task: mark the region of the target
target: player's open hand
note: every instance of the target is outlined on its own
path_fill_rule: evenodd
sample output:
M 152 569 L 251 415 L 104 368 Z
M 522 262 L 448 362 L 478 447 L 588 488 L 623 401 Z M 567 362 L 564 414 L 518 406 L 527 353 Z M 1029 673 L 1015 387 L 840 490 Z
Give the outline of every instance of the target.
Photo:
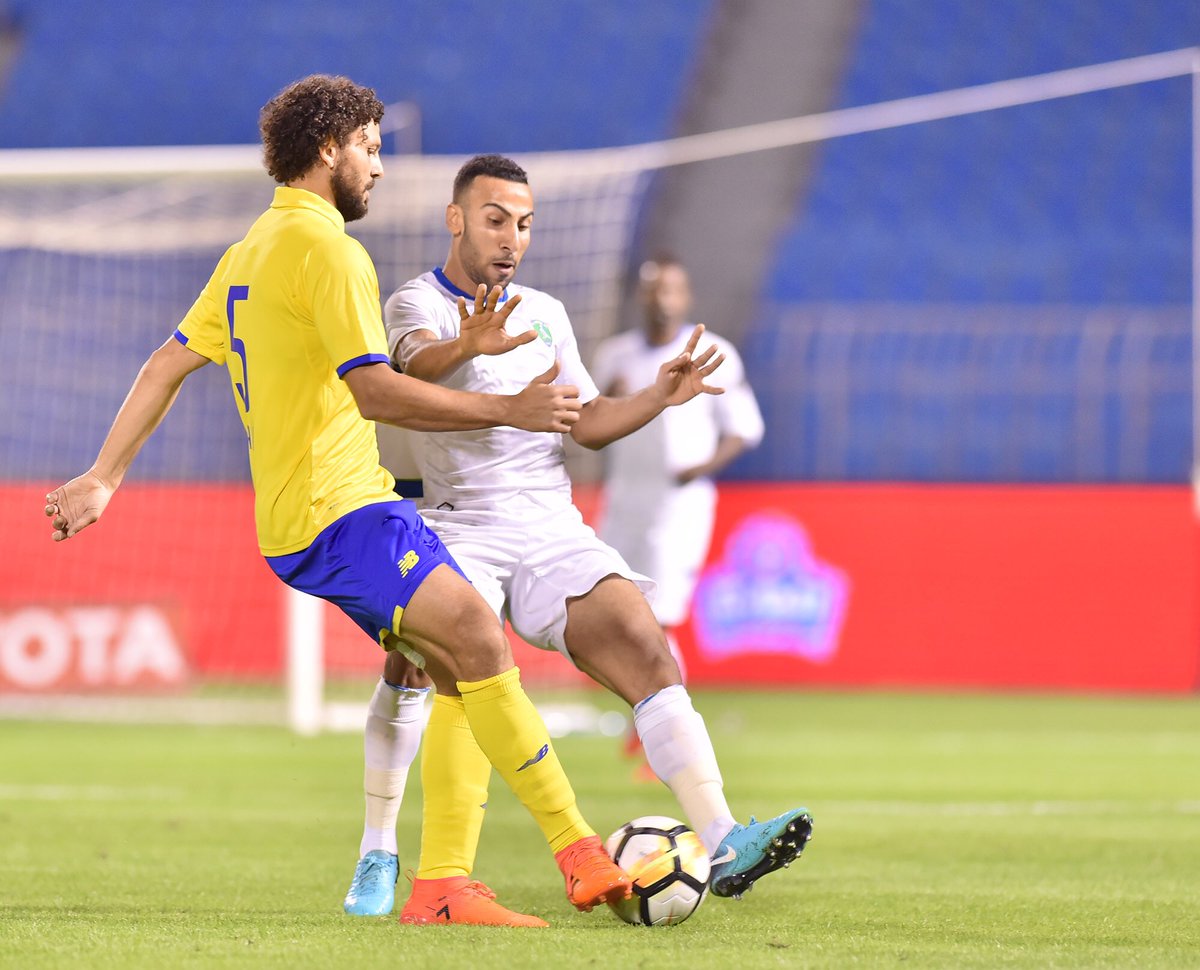
M 579 418 L 582 407 L 577 387 L 569 385 L 557 385 L 553 383 L 559 372 L 559 364 L 557 359 L 550 369 L 532 381 L 523 391 L 511 397 L 511 416 L 508 423 L 512 426 L 529 431 L 566 433 Z
M 723 394 L 724 388 L 707 384 L 705 380 L 725 361 L 725 354 L 718 354 L 715 345 L 710 346 L 698 356 L 693 356 L 705 328 L 703 324 L 698 324 L 694 329 L 683 352 L 660 367 L 655 383 L 664 400 L 665 406 L 679 405 L 701 394 Z
M 509 317 L 521 300 L 520 294 L 512 296 L 498 309 L 503 290 L 499 285 L 493 287 L 489 294 L 485 285 L 479 284 L 472 310 L 468 310 L 466 298 L 459 296 L 457 303 L 460 320 L 460 342 L 465 355 L 469 358 L 482 355 L 494 356 L 503 354 L 536 338 L 536 332 L 531 329 L 515 336 L 507 334 L 506 325 Z
M 45 515 L 50 518 L 53 527 L 52 538 L 56 542 L 72 537 L 84 528 L 97 521 L 104 511 L 115 489 L 102 481 L 95 472 L 90 471 L 56 488 L 46 495 Z

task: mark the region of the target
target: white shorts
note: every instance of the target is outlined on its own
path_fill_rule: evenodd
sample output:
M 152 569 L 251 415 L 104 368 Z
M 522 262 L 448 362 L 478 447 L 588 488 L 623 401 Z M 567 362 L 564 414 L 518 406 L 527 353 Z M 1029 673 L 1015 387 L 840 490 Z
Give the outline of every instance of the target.
M 541 507 L 498 511 L 425 509 L 420 512 L 428 525 L 435 531 L 469 579 L 502 622 L 506 618 L 523 641 L 542 649 L 555 649 L 571 660 L 565 644 L 566 600 L 586 594 L 603 578 L 615 574 L 631 580 L 652 603 L 656 583 L 631 569 L 621 555 L 600 540 L 573 505 L 551 509 Z
M 600 530 L 601 537 L 621 554 L 632 568 L 652 578 L 658 587 L 652 606 L 657 620 L 664 627 L 675 627 L 686 620 L 700 572 L 706 560 L 715 518 L 716 492 L 711 482 L 697 481 L 671 491 L 654 503 L 628 501 L 625 495 L 611 492 L 606 497 L 606 510 Z

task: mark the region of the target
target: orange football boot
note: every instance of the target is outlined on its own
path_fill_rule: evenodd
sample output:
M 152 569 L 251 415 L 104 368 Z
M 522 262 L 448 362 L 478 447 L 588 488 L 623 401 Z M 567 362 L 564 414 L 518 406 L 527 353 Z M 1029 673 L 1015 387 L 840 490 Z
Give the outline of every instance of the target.
M 632 893 L 632 880 L 607 854 L 598 836 L 593 835 L 578 840 L 556 854 L 555 860 L 565 878 L 568 899 L 579 911 L 590 912 L 593 907 L 601 903 L 629 898 Z
M 626 732 L 621 748 L 622 755 L 627 758 L 643 757 L 643 746 L 640 737 L 634 728 L 631 725 Z
M 406 924 L 447 924 L 524 927 L 548 927 L 548 923 L 534 916 L 512 912 L 495 901 L 496 895 L 482 882 L 471 880 L 466 876 L 453 876 L 437 879 L 414 879 L 411 894 L 402 911 L 400 922 Z

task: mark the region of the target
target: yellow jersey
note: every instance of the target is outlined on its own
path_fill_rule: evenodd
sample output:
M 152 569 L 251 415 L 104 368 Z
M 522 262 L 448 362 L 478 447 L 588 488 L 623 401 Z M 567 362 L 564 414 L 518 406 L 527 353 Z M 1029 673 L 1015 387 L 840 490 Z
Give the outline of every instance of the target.
M 278 186 L 271 207 L 257 219 L 244 238 L 226 251 L 209 281 L 174 334 L 182 344 L 228 369 L 235 402 L 246 432 L 255 497 L 255 517 L 260 550 L 269 557 L 305 550 L 322 529 L 347 513 L 373 503 L 395 500 L 394 479 L 380 464 L 374 424 L 364 419 L 342 378 L 352 367 L 389 360 L 380 307 L 378 280 L 371 259 L 360 243 L 345 233 L 344 219 L 334 206 L 307 190 Z

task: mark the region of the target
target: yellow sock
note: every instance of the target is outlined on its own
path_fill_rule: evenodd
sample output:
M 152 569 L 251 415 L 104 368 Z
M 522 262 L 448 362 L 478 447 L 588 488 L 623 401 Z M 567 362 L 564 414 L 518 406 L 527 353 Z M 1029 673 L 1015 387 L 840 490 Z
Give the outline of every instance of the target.
M 518 668 L 514 667 L 484 681 L 457 683 L 473 735 L 490 762 L 533 816 L 555 853 L 581 838 L 596 834 L 584 820 L 577 806 L 574 793 L 551 744 L 544 722 L 521 687 Z
M 416 877 L 430 879 L 469 875 L 473 869 L 491 774 L 491 765 L 471 734 L 462 698 L 436 695 L 423 740 L 421 775 L 424 798 L 420 861 Z

